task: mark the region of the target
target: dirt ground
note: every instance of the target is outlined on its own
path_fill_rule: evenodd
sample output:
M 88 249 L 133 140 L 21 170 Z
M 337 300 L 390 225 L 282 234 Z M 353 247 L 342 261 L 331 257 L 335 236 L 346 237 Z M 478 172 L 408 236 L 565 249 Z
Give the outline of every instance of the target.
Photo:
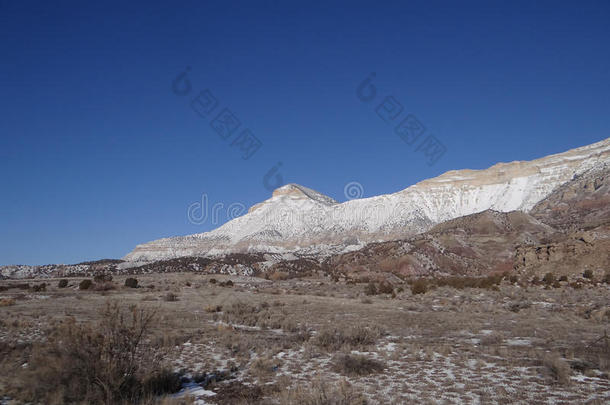
M 0 359 L 0 393 L 6 396 L 2 403 L 19 403 L 11 385 L 21 368 L 27 368 L 27 347 L 34 342 L 43 342 L 57 324 L 71 317 L 80 322 L 95 322 L 101 308 L 109 301 L 151 309 L 157 313 L 148 340 L 164 353 L 165 362 L 183 377 L 183 389 L 172 396 L 179 402 L 203 404 L 267 403 L 359 403 L 382 404 L 422 403 L 506 403 L 601 404 L 610 402 L 610 352 L 607 334 L 610 324 L 610 284 L 599 284 L 573 288 L 564 283 L 556 288 L 513 285 L 505 281 L 497 289 L 440 287 L 415 296 L 407 284 L 394 286 L 392 293 L 365 295 L 367 284 L 354 284 L 314 278 L 273 281 L 258 278 L 184 273 L 138 275 L 139 288 L 124 287 L 124 277 L 117 277 L 104 288 L 78 290 L 79 279 L 70 279 L 67 288 L 58 288 L 58 280 L 0 281 L 0 285 L 5 287 L 27 282 L 31 288 L 10 288 L 0 292 L 0 342 L 11 354 Z M 343 402 L 314 401 L 321 395 L 342 398 Z M 44 291 L 35 291 L 30 286 L 48 283 Z

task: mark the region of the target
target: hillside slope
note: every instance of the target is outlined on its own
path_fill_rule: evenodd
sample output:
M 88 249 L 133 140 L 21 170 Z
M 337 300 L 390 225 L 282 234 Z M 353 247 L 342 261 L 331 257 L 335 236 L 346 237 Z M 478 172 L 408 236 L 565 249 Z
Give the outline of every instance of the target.
M 152 261 L 187 256 L 212 256 L 234 252 L 269 252 L 273 253 L 304 252 L 315 254 L 333 254 L 345 248 L 352 250 L 369 242 L 398 239 L 421 233 L 444 221 L 487 210 L 506 212 L 517 210 L 527 212 L 556 189 L 576 176 L 610 161 L 610 138 L 601 142 L 527 162 L 500 163 L 484 170 L 465 170 L 449 171 L 433 179 L 425 180 L 397 193 L 339 203 L 327 196 L 296 184 L 286 185 L 275 190 L 271 198 L 252 207 L 248 213 L 206 233 L 162 239 L 139 245 L 123 259 L 129 261 Z

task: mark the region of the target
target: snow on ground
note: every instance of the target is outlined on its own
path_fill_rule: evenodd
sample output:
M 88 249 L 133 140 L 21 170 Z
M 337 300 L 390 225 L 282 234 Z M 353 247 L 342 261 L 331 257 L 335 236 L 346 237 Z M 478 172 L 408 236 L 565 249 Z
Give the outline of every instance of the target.
M 420 349 L 414 350 L 407 340 L 388 337 L 369 350 L 352 350 L 351 354 L 364 356 L 382 361 L 385 365 L 383 373 L 361 376 L 348 376 L 347 381 L 364 390 L 372 404 L 382 403 L 379 398 L 396 398 L 405 403 L 418 402 L 425 398 L 431 398 L 437 403 L 459 404 L 464 403 L 536 403 L 547 404 L 580 402 L 584 398 L 610 400 L 610 382 L 605 379 L 577 374 L 572 377 L 573 384 L 569 386 L 553 385 L 543 378 L 538 366 L 512 366 L 500 357 L 490 355 L 474 358 L 467 358 L 455 353 L 441 353 Z M 305 385 L 321 375 L 326 382 L 337 382 L 345 377 L 331 370 L 334 353 L 315 353 L 301 348 L 281 350 L 273 356 L 281 365 L 274 377 L 275 381 L 282 376 L 288 377 L 293 387 Z M 179 368 L 187 367 L 196 373 L 213 368 L 226 369 L 230 359 L 227 352 L 219 348 L 215 342 L 180 345 L 180 354 L 176 363 Z M 234 374 L 235 380 L 248 384 L 255 382 L 256 378 L 243 370 Z M 211 394 L 198 385 L 185 386 L 205 401 L 213 401 L 212 397 L 202 397 Z M 523 346 L 530 343 L 528 339 L 507 339 L 506 344 L 510 346 Z M 465 339 L 466 346 L 471 343 Z

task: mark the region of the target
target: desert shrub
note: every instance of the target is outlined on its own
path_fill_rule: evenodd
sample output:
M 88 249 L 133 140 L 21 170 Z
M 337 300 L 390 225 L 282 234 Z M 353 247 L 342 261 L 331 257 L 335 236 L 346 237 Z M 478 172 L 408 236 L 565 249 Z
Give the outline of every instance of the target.
M 227 281 L 219 283 L 219 286 L 226 287 L 233 287 L 234 285 L 233 281 L 231 280 L 227 280 Z
M 94 276 L 94 282 L 99 283 L 107 282 L 111 282 L 113 278 L 112 275 L 108 274 L 98 274 Z
M 518 278 L 517 275 L 510 275 L 508 279 L 510 283 L 514 284 L 518 282 Z
M 285 280 L 289 279 L 290 275 L 289 273 L 280 271 L 274 271 L 269 277 L 270 280 L 277 281 Z
M 159 365 L 150 347 L 143 344 L 149 328 L 154 318 L 154 314 L 134 307 L 124 311 L 115 303 L 106 305 L 101 312 L 101 320 L 95 324 L 79 324 L 72 320 L 63 324 L 53 332 L 46 342 L 35 346 L 29 360 L 29 367 L 21 370 L 22 376 L 18 379 L 19 391 L 24 399 L 49 404 L 83 403 L 92 404 L 105 404 L 138 403 L 141 399 L 166 392 L 173 392 L 179 388 L 175 378 Z
M 262 377 L 268 376 L 278 370 L 280 366 L 279 360 L 267 357 L 259 357 L 253 361 L 250 367 L 251 371 L 255 373 L 257 376 Z
M 592 279 L 593 277 L 593 271 L 589 269 L 588 269 L 583 272 L 583 277 L 587 279 Z
M 568 277 L 566 275 L 562 275 L 562 277 L 561 275 L 558 281 L 562 282 L 566 282 L 568 281 Z
M 35 285 L 32 286 L 32 291 L 35 292 L 42 292 L 46 291 L 46 283 L 43 283 Z
M 205 312 L 211 313 L 220 312 L 222 311 L 222 306 L 220 305 L 210 305 L 204 308 Z
M 68 280 L 62 279 L 63 280 L 59 280 L 58 284 L 58 288 L 66 288 L 68 285 Z
M 584 286 L 583 285 L 581 282 L 575 281 L 570 283 L 569 282 L 569 286 L 573 288 L 574 289 L 580 289 Z
M 555 277 L 553 273 L 551 272 L 549 272 L 545 274 L 542 280 L 545 284 L 549 286 L 553 284 L 555 281 Z
M 126 278 L 125 281 L 124 285 L 127 287 L 132 288 L 137 288 L 138 286 L 138 280 L 135 278 Z
M 169 302 L 173 302 L 178 301 L 178 299 L 177 295 L 171 292 L 168 292 L 163 298 L 164 301 Z
M 508 305 L 508 309 L 511 311 L 516 313 L 523 309 L 526 309 L 531 307 L 531 302 L 524 300 L 520 300 L 522 301 L 509 302 Z
M 82 290 L 88 290 L 92 285 L 93 284 L 91 280 L 87 279 L 83 280 L 79 283 L 79 289 Z
M 368 402 L 363 394 L 355 389 L 347 381 L 342 380 L 337 383 L 331 384 L 318 380 L 313 381 L 310 386 L 306 387 L 299 383 L 295 389 L 284 389 L 279 394 L 279 402 L 283 405 L 366 405 Z
M 345 328 L 331 327 L 324 328 L 313 338 L 313 343 L 317 346 L 328 351 L 336 351 L 344 347 L 353 348 L 362 348 L 376 343 L 381 335 L 381 331 L 377 328 L 371 327 L 366 327 L 362 325 L 358 325 Z
M 3 307 L 15 305 L 15 300 L 11 298 L 0 298 L 0 307 Z
M 378 294 L 378 291 L 376 286 L 375 283 L 371 282 L 369 282 L 366 286 L 364 290 L 364 293 L 367 295 L 374 295 Z
M 475 287 L 480 288 L 490 289 L 494 289 L 494 287 L 500 284 L 503 278 L 503 277 L 502 273 L 498 275 L 492 275 L 485 277 L 478 278 L 478 279 L 475 283 Z
M 142 382 L 142 391 L 145 393 L 155 395 L 161 395 L 167 393 L 173 393 L 179 391 L 182 387 L 180 374 L 173 372 L 166 368 L 160 370 L 152 373 L 144 378 Z
M 425 294 L 428 290 L 428 284 L 426 280 L 424 279 L 418 279 L 411 283 L 411 291 L 413 295 L 421 294 Z
M 305 327 L 300 327 L 296 320 L 292 318 L 287 318 L 285 319 L 284 319 L 281 325 L 281 329 L 285 332 L 291 333 L 302 332 L 308 334 L 307 328 Z
M 481 345 L 487 346 L 496 345 L 502 343 L 504 339 L 504 335 L 502 333 L 496 332 L 492 332 L 492 333 L 485 335 L 481 338 Z
M 237 301 L 223 308 L 222 320 L 227 323 L 232 324 L 238 324 L 250 326 L 258 326 L 262 328 L 280 329 L 289 324 L 289 316 L 285 309 L 280 307 L 275 306 L 271 307 L 267 301 L 257 305 Z
M 393 287 L 390 283 L 383 281 L 385 282 L 380 283 L 377 290 L 379 294 L 392 294 L 393 292 Z
M 350 376 L 361 376 L 375 373 L 382 372 L 384 368 L 384 364 L 377 360 L 361 355 L 343 354 L 334 355 L 332 362 L 332 368 L 335 372 Z
M 427 281 L 427 285 L 428 289 L 433 286 L 439 286 L 437 287 L 448 286 L 457 289 L 473 288 L 492 289 L 496 289 L 503 279 L 507 277 L 505 273 L 481 277 L 455 276 L 437 278 Z
M 554 287 L 552 288 L 561 288 L 561 285 L 559 281 L 555 281 L 552 286 Z
M 568 385 L 570 382 L 571 369 L 569 364 L 557 354 L 546 354 L 542 359 L 543 373 L 552 379 L 556 383 L 564 385 Z
M 280 289 L 276 288 L 271 288 L 269 289 L 263 289 L 262 292 L 266 293 L 264 294 L 269 294 L 278 295 L 282 294 L 282 291 Z M 322 291 L 318 291 L 314 294 L 320 296 L 325 296 L 326 294 Z
M 248 304 L 243 302 L 238 301 L 233 303 L 225 309 L 223 316 L 224 321 L 237 324 L 242 324 L 250 326 L 255 326 L 259 323 L 259 319 L 265 318 L 268 313 L 269 304 L 265 302 L 258 306 Z
M 464 277 L 455 276 L 451 277 L 438 278 L 433 281 L 438 287 L 447 286 L 457 289 L 463 289 L 467 287 L 474 287 L 473 278 L 471 277 Z
M 604 274 L 603 282 L 608 283 L 606 284 L 610 284 L 610 271 L 608 272 L 606 272 L 605 276 Z
M 536 285 L 538 285 L 540 282 L 540 280 L 538 276 L 534 276 L 531 281 L 531 284 Z
M 214 278 L 211 278 L 209 281 L 210 284 L 216 284 L 217 282 L 218 281 Z

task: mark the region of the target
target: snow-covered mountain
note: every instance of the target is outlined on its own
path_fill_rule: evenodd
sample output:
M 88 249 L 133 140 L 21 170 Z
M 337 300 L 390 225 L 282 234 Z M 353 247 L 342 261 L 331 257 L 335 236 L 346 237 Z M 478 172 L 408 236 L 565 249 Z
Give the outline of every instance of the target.
M 318 254 L 357 249 L 369 242 L 402 238 L 429 230 L 434 225 L 444 221 L 490 209 L 502 212 L 517 210 L 527 212 L 557 188 L 579 174 L 610 161 L 610 138 L 600 142 L 531 161 L 500 163 L 483 170 L 457 170 L 447 172 L 435 178 L 425 180 L 396 193 L 338 203 L 333 199 L 306 187 L 295 184 L 288 184 L 275 190 L 271 198 L 252 207 L 247 214 L 232 220 L 212 231 L 188 236 L 167 238 L 139 245 L 123 259 L 129 261 L 149 261 L 188 256 L 211 256 L 234 252 L 254 252 Z

